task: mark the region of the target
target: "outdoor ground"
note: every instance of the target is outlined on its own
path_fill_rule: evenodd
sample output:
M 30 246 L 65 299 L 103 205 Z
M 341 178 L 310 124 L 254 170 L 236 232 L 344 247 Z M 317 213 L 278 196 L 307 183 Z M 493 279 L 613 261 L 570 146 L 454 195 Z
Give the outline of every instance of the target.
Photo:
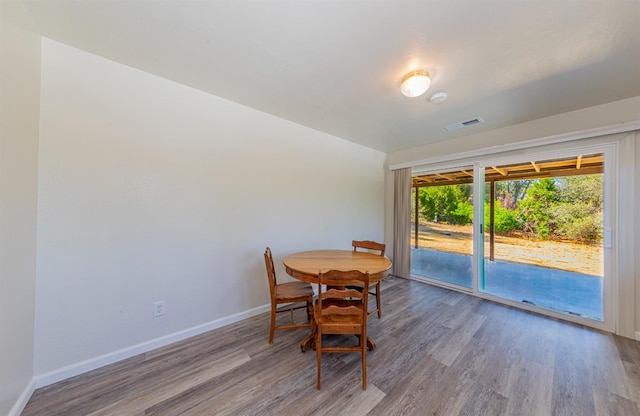
M 544 241 L 530 240 L 516 236 L 509 237 L 496 235 L 495 240 L 495 260 L 500 260 L 538 265 L 597 276 L 603 276 L 603 250 L 601 244 L 594 245 L 562 241 Z M 419 240 L 419 246 L 421 247 L 463 254 L 472 254 L 472 225 L 463 226 L 429 222 L 420 223 Z M 485 244 L 485 257 L 489 256 L 489 235 L 486 233 Z M 414 247 L 414 235 L 412 231 L 412 247 Z

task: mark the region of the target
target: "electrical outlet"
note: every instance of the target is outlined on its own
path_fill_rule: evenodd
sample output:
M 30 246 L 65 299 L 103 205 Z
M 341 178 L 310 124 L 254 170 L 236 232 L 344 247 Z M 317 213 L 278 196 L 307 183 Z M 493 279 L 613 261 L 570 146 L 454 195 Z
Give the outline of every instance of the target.
M 166 301 L 163 300 L 156 302 L 153 303 L 153 317 L 159 317 L 165 315 L 165 302 Z

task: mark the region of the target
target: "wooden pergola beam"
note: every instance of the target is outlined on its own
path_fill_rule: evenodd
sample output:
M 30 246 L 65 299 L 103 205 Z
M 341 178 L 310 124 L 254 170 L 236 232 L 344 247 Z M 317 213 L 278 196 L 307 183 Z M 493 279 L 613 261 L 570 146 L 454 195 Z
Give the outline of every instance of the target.
M 503 176 L 508 176 L 508 172 L 507 169 L 501 168 L 495 167 L 497 166 L 492 166 L 492 170 L 493 169 L 497 172 Z
M 485 174 L 487 181 L 493 180 L 497 181 L 527 179 L 535 179 L 539 178 L 578 175 L 583 175 L 603 173 L 604 156 L 599 154 L 588 156 L 580 155 L 576 157 L 558 160 L 546 161 L 532 161 L 525 163 L 499 167 L 495 166 L 488 167 Z M 454 171 L 421 175 L 413 178 L 413 186 L 421 187 L 453 185 L 471 183 L 473 179 L 473 174 L 470 170 L 461 169 Z
M 443 178 L 450 181 L 455 180 L 455 176 L 451 175 L 446 175 L 438 173 L 434 174 L 438 177 Z

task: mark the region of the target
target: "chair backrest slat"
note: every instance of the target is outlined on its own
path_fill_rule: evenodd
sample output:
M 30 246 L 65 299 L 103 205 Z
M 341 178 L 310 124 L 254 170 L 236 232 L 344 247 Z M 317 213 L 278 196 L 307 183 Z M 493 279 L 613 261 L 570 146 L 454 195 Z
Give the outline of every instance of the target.
M 358 248 L 368 250 L 379 251 L 381 256 L 384 256 L 386 246 L 382 243 L 377 242 L 368 240 L 353 240 L 352 243 L 354 253 Z
M 343 290 L 341 289 L 330 288 L 325 292 L 324 296 L 325 298 L 342 299 L 354 298 L 357 299 L 362 300 L 362 292 L 352 288 L 347 288 Z
M 362 315 L 362 308 L 355 306 L 340 306 L 332 305 L 322 309 L 322 315 Z
M 363 273 L 357 270 L 345 271 L 332 270 L 324 273 L 319 272 L 318 285 L 318 303 L 320 314 L 319 318 L 321 322 L 324 316 L 333 315 L 360 315 L 366 326 L 368 296 L 370 277 L 368 272 Z M 363 287 L 362 291 L 347 286 L 352 286 Z M 329 287 L 326 291 L 322 291 L 322 285 Z M 327 306 L 323 308 L 323 301 Z

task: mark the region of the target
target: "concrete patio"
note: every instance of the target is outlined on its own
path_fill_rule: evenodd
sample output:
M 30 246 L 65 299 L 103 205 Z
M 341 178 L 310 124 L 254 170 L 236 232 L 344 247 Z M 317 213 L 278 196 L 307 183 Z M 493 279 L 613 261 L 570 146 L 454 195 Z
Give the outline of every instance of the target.
M 504 298 L 512 301 L 521 302 L 559 312 L 601 321 L 603 320 L 602 299 L 602 277 L 525 264 L 485 260 L 485 283 L 483 292 Z M 411 273 L 416 276 L 429 278 L 468 288 L 472 288 L 472 256 L 440 251 L 414 248 L 411 253 L 412 257 Z

